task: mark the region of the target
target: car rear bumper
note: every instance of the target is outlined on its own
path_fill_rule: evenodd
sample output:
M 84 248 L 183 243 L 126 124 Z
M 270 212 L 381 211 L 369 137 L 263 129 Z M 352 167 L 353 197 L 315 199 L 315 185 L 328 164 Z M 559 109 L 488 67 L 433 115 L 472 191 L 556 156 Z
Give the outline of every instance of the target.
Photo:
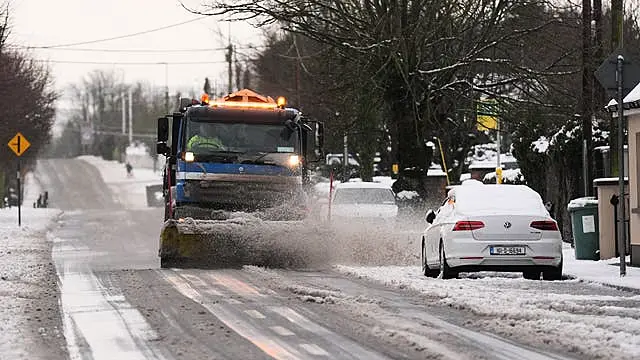
M 520 271 L 532 267 L 556 267 L 560 265 L 562 258 L 562 243 L 560 238 L 545 238 L 533 241 L 479 241 L 472 239 L 464 239 L 458 238 L 448 242 L 445 247 L 447 260 L 448 265 L 453 268 L 460 268 L 461 272 L 463 267 L 468 271 Z M 506 246 L 524 246 L 526 250 L 525 255 L 490 255 L 490 247 L 495 245 Z

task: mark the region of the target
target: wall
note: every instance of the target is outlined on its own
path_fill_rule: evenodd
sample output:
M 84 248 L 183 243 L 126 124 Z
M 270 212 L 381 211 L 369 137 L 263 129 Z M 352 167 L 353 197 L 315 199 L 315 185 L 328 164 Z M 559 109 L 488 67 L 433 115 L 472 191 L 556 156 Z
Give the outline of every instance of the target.
M 630 207 L 629 211 L 630 223 L 631 265 L 640 266 L 640 184 L 638 180 L 640 176 L 640 142 L 640 109 L 629 110 L 628 122 L 629 140 L 629 172 L 631 175 L 629 179 L 630 185 Z
M 610 201 L 612 195 L 619 195 L 619 188 L 617 179 L 611 178 L 593 180 L 597 187 L 598 209 L 599 237 L 600 259 L 604 260 L 616 257 L 616 250 L 615 229 L 616 223 L 614 219 L 614 208 Z M 628 184 L 625 188 L 628 193 Z

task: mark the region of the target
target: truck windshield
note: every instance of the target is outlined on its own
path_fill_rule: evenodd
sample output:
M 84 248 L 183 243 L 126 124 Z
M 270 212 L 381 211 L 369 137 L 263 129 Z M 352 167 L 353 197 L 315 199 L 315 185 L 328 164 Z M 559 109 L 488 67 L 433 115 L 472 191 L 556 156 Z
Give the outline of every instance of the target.
M 296 132 L 287 138 L 284 125 L 264 124 L 226 123 L 221 123 L 204 121 L 188 120 L 186 128 L 186 150 L 199 154 L 204 154 L 220 152 L 250 153 L 293 153 L 298 151 L 298 138 Z

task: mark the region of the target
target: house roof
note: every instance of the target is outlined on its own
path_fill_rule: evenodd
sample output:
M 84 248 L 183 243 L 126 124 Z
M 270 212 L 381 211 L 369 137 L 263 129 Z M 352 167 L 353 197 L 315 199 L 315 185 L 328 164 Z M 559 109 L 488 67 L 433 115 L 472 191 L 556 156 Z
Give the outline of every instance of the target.
M 640 109 L 640 82 L 623 98 L 623 105 L 625 110 L 636 109 Z M 616 99 L 611 99 L 605 108 L 610 112 L 617 112 L 617 108 L 618 108 Z

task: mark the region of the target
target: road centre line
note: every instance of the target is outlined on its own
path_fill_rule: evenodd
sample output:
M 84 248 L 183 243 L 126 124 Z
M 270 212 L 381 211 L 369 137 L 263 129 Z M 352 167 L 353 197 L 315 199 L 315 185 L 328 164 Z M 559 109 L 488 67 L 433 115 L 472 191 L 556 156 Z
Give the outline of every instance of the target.
M 282 336 L 291 336 L 295 335 L 292 331 L 284 327 L 280 326 L 272 326 L 271 329 L 279 335 Z
M 248 314 L 250 316 L 257 319 L 264 319 L 266 318 L 263 314 L 256 310 L 245 310 L 244 312 Z
M 313 344 L 300 344 L 301 349 L 302 348 L 309 353 L 313 355 L 320 356 L 327 356 L 328 358 L 329 354 L 326 351 L 317 345 Z
M 252 343 L 268 355 L 276 359 L 295 360 L 304 358 L 300 352 L 292 346 L 283 342 L 278 339 L 268 335 L 248 322 L 244 321 L 241 317 L 234 315 L 233 311 L 226 306 L 219 303 L 215 304 L 205 300 L 199 291 L 193 288 L 186 279 L 178 275 L 174 275 L 169 271 L 159 271 L 160 275 L 166 279 L 171 285 L 183 295 L 202 305 L 206 309 L 232 330 Z
M 209 272 L 204 275 L 208 277 L 212 280 L 238 295 L 245 297 L 264 297 L 265 295 L 261 293 L 254 287 L 236 278 L 229 276 L 225 274 Z

